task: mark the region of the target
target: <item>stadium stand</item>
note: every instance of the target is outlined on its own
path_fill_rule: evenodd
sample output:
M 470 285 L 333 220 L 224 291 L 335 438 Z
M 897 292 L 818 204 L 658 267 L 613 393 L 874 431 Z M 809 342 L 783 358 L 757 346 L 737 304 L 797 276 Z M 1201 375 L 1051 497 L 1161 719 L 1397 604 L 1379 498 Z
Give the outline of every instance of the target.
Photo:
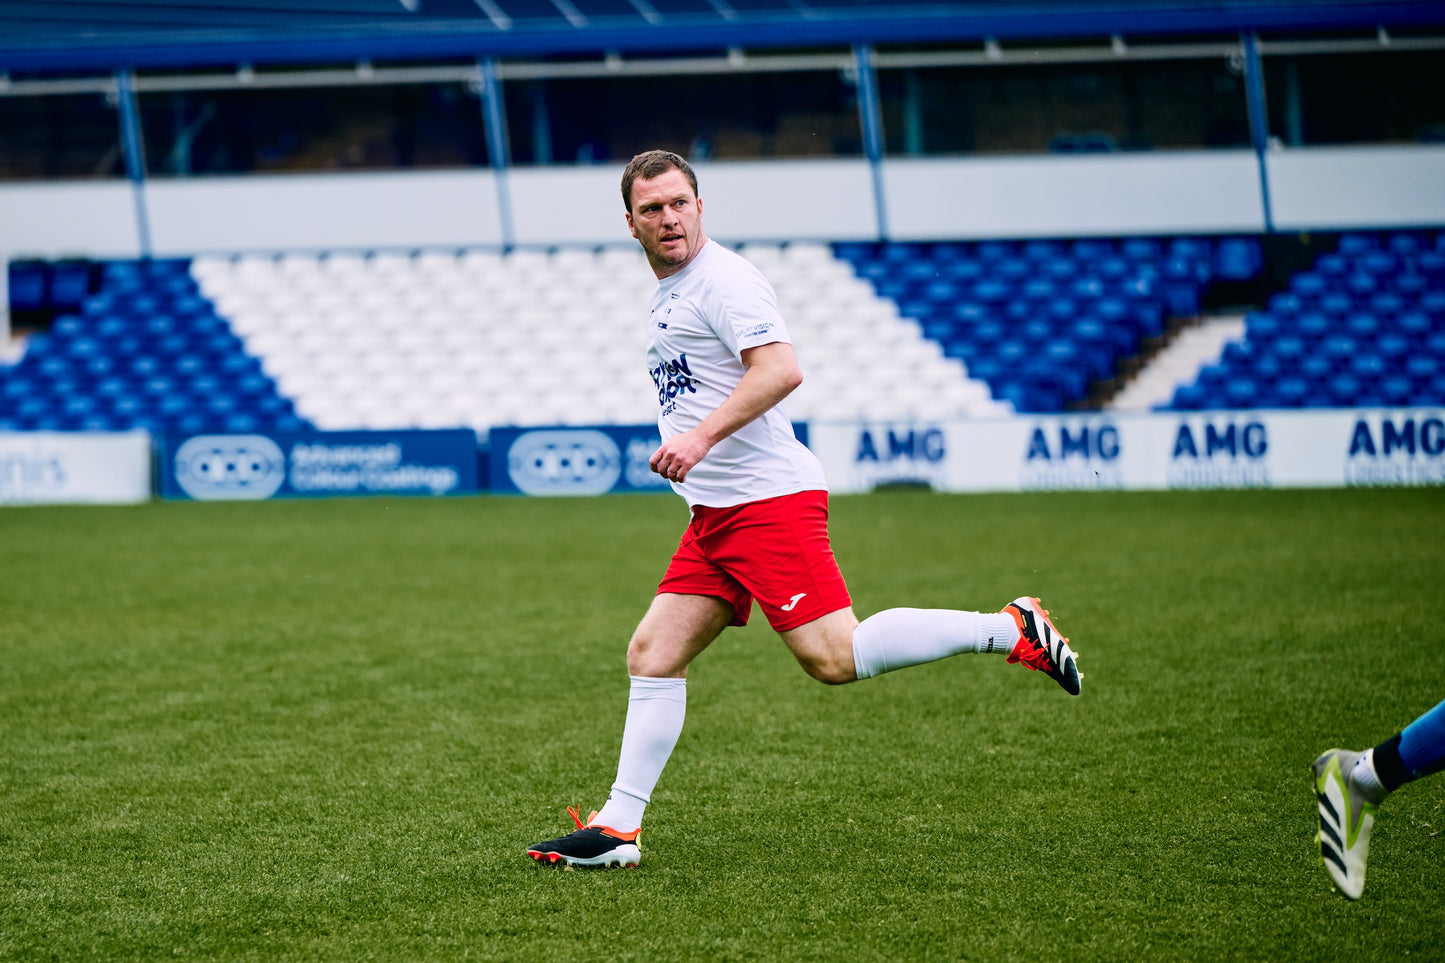
M 654 286 L 640 251 L 630 248 L 275 254 L 155 261 L 21 262 L 11 265 L 11 305 L 30 317 L 55 316 L 13 365 L 0 364 L 0 430 L 273 431 L 649 423 L 655 415 L 637 319 Z M 1213 283 L 1258 278 L 1263 262 L 1258 239 L 1177 237 L 920 243 L 751 244 L 740 249 L 772 279 L 809 378 L 788 405 L 797 420 L 986 417 L 1073 409 L 1172 319 L 1196 316 Z M 1349 233 L 1242 320 L 1183 332 L 1201 343 L 1160 408 L 1179 410 L 1445 404 L 1445 232 Z
M 883 295 L 897 302 L 904 316 L 918 320 L 927 336 L 940 344 L 945 356 L 962 360 L 973 376 L 989 383 L 993 394 L 1022 412 L 1054 412 L 1077 406 L 1088 397 L 1092 383 L 1114 377 L 1120 359 L 1137 355 L 1143 342 L 1164 335 L 1167 319 L 1197 316 L 1203 295 L 1214 280 L 1244 281 L 1258 275 L 1262 262 L 1258 240 L 1247 238 L 1210 239 L 1186 237 L 1167 239 L 1139 237 L 1122 239 L 1034 240 L 1020 242 L 839 244 L 836 251 Z
M 1242 337 L 1228 341 L 1216 362 L 1202 367 L 1193 378 L 1178 386 L 1166 407 L 1174 409 L 1335 407 L 1445 404 L 1445 232 L 1402 232 L 1342 234 L 1336 251 L 1320 255 L 1310 269 L 1294 274 L 1287 289 L 1274 295 L 1263 309 L 1247 314 Z
M 543 251 L 304 255 L 199 259 L 192 269 L 199 283 L 303 416 L 322 429 L 468 426 L 481 431 L 500 425 L 649 423 L 656 418 L 655 400 L 642 366 L 641 313 L 655 285 L 640 252 L 632 247 Z M 908 322 L 819 245 L 750 245 L 744 251 L 771 276 L 811 377 L 788 407 L 793 418 L 891 418 L 918 414 L 976 416 L 1009 411 Z M 887 364 L 878 364 L 878 344 L 887 344 Z
M 143 429 L 155 432 L 294 430 L 306 427 L 292 407 L 198 290 L 183 260 L 143 262 L 70 263 L 39 269 L 22 267 L 20 291 L 29 311 L 60 311 L 45 333 L 32 335 L 17 363 L 0 369 L 0 430 L 112 430 Z

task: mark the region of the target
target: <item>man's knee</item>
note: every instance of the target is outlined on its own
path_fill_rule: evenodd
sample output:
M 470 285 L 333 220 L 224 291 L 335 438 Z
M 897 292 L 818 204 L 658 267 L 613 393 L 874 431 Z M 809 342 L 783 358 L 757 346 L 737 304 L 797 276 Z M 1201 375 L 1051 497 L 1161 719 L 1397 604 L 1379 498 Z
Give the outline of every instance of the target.
M 813 678 L 827 685 L 843 685 L 857 680 L 856 669 L 850 655 L 846 660 L 834 656 L 812 657 L 799 656 L 798 661 L 804 671 Z
M 656 636 L 648 633 L 640 627 L 630 640 L 627 652 L 628 675 L 652 678 L 665 678 L 683 674 L 686 668 L 686 660 L 679 657 L 678 646 L 670 646 Z
M 805 672 L 813 678 L 827 685 L 840 685 L 857 681 L 857 676 L 851 646 L 836 639 L 828 639 L 827 644 L 794 648 L 794 656 Z
M 840 685 L 856 681 L 857 677 L 852 648 L 852 635 L 859 621 L 849 607 L 831 613 L 803 626 L 780 633 L 799 664 L 812 678 L 829 685 Z

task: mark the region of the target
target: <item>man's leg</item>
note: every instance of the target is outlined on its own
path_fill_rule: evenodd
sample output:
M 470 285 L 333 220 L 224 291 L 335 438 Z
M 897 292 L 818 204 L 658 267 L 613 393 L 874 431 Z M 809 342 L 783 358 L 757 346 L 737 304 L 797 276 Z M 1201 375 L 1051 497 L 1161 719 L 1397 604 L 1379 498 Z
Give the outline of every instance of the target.
M 692 661 L 733 619 L 733 608 L 715 597 L 664 593 L 657 595 L 629 644 L 628 665 L 631 686 L 617 777 L 605 805 L 594 822 L 627 833 L 639 829 L 644 809 L 681 732 L 685 714 L 685 672 Z
M 779 633 L 802 666 L 813 677 L 830 684 L 841 684 L 963 653 L 996 653 L 1045 671 L 1074 696 L 1079 693 L 1079 681 L 1074 654 L 1035 599 L 1020 598 L 997 614 L 940 609 L 897 608 L 884 610 L 859 623 L 851 608 L 838 610 L 799 627 Z
M 527 852 L 536 860 L 573 865 L 633 865 L 640 859 L 637 838 L 644 809 L 681 732 L 685 714 L 685 676 L 688 665 L 733 620 L 733 608 L 714 597 L 665 593 L 657 595 L 629 643 L 628 666 L 631 684 L 617 777 L 604 807 L 584 824 L 578 815 L 578 831 L 531 847 Z

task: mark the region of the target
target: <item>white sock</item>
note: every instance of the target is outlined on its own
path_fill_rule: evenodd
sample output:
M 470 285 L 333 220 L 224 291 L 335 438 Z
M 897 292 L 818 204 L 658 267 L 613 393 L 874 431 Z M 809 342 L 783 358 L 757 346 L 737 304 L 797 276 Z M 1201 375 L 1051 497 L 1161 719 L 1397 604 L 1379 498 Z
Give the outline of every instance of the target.
M 1387 795 L 1387 791 L 1379 779 L 1373 764 L 1373 757 L 1374 749 L 1372 748 L 1363 753 L 1357 761 L 1350 774 L 1351 779 L 1361 791 L 1364 796 L 1372 802 L 1378 804 Z
M 685 716 L 686 692 L 685 679 L 631 677 L 630 693 L 616 780 L 607 801 L 594 821 L 598 824 L 624 833 L 639 829 L 644 809 L 681 732 Z
M 909 666 L 921 664 L 962 653 L 1009 653 L 1019 639 L 1019 629 L 1011 616 L 999 613 L 984 613 L 937 609 L 895 608 L 874 614 L 860 623 L 853 633 L 853 654 L 858 678 L 863 679 Z

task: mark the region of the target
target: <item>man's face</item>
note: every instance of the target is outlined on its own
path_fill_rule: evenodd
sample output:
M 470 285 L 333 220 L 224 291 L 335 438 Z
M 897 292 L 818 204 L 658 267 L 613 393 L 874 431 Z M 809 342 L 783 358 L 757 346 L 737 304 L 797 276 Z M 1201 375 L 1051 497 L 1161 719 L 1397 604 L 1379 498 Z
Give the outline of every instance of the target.
M 686 266 L 699 251 L 706 239 L 701 227 L 701 203 L 683 172 L 674 168 L 655 178 L 634 180 L 631 190 L 631 210 L 627 215 L 627 222 L 633 236 L 639 240 L 656 276 L 661 279 L 676 273 Z

